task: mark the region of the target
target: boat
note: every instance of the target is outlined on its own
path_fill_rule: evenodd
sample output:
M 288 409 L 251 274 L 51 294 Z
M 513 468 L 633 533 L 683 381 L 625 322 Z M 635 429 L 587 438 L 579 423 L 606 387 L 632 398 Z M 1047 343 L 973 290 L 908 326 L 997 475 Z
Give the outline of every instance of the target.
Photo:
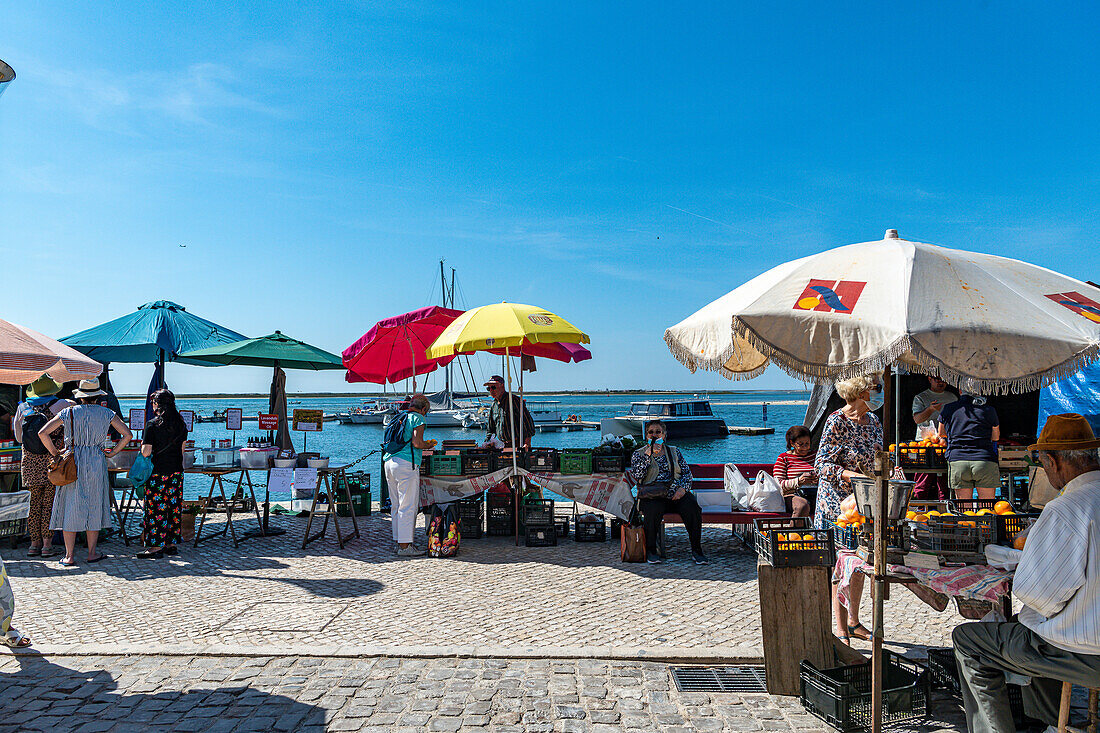
M 535 423 L 559 423 L 563 422 L 560 407 L 561 401 L 544 400 L 534 401 L 530 400 L 526 400 L 526 404 L 531 415 Z
M 431 408 L 424 418 L 424 427 L 467 428 L 483 427 L 487 422 L 487 417 L 482 415 L 483 408 L 478 403 L 463 403 L 455 401 L 454 396 L 451 391 L 445 390 L 427 395 Z M 387 425 L 397 413 L 397 406 L 401 403 L 396 404 L 383 415 L 382 422 L 383 426 Z
M 600 430 L 604 434 L 642 436 L 644 432 L 644 425 L 651 420 L 659 420 L 667 426 L 668 438 L 672 440 L 689 437 L 729 436 L 729 430 L 724 420 L 713 414 L 709 398 L 690 398 L 631 402 L 630 414 L 612 418 L 605 418 L 600 421 Z

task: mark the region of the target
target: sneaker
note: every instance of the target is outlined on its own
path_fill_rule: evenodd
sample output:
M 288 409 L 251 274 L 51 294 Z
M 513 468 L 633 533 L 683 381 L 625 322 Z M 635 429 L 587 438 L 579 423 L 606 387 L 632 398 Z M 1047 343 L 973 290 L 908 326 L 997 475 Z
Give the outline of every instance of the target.
M 402 548 L 398 548 L 396 555 L 400 557 L 414 557 L 421 556 L 425 554 L 424 550 L 419 549 L 412 545 L 407 546 L 409 547 Z
M 647 553 L 646 558 L 646 562 L 650 564 L 661 564 L 663 561 L 660 556 L 656 553 Z
M 692 557 L 696 565 L 704 565 L 709 564 L 708 558 L 701 552 L 693 551 L 692 553 Z

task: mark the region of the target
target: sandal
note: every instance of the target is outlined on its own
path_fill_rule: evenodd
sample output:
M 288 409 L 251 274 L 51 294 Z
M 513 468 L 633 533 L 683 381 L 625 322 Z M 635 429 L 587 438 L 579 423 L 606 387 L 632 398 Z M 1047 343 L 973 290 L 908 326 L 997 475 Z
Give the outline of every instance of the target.
M 47 558 L 55 556 L 57 554 L 57 550 L 52 547 L 43 547 L 40 554 L 42 558 Z
M 64 568 L 73 568 L 79 566 L 75 558 L 67 562 L 63 556 L 58 562 L 59 565 Z
M 27 552 L 27 557 L 37 557 L 42 555 L 42 549 L 37 547 L 30 547 Z
M 104 554 L 100 554 L 93 558 L 90 557 L 86 558 L 86 562 L 90 564 L 99 562 L 108 556 Z
M 860 623 L 855 624 L 857 625 L 848 625 L 848 631 L 851 636 L 863 640 L 870 640 L 872 636 L 869 630 Z
M 12 648 L 23 648 L 31 645 L 31 640 L 28 635 L 13 628 L 10 628 L 0 639 L 0 643 Z

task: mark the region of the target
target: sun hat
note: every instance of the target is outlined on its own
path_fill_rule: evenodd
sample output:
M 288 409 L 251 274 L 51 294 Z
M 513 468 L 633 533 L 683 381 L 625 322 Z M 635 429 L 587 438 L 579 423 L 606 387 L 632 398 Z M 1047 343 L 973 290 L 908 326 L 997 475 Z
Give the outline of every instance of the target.
M 1028 447 L 1028 451 L 1066 451 L 1092 449 L 1100 447 L 1100 439 L 1096 438 L 1089 423 L 1082 415 L 1074 413 L 1052 415 L 1048 418 L 1042 429 L 1038 438 L 1038 442 Z
M 74 397 L 81 399 L 99 396 L 106 396 L 107 394 L 100 386 L 99 379 L 93 379 L 89 380 L 82 380 L 79 384 L 77 390 L 74 391 Z
M 44 375 L 33 382 L 27 389 L 27 398 L 34 398 L 48 396 L 57 394 L 60 390 L 61 386 L 49 376 Z

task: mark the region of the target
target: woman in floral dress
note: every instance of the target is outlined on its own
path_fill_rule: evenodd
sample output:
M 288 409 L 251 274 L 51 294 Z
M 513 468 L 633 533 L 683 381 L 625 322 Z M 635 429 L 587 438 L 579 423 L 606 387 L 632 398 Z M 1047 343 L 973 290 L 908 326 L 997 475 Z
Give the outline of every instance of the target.
M 845 406 L 830 414 L 826 420 L 816 458 L 815 469 L 819 477 L 815 527 L 825 528 L 841 514 L 841 502 L 852 493 L 852 477 L 871 475 L 876 452 L 883 448 L 883 431 L 881 423 L 872 411 L 880 405 L 881 389 L 875 377 L 861 376 L 837 382 L 835 386 L 838 395 L 847 401 Z M 838 629 L 837 636 L 846 642 L 853 636 L 862 639 L 870 639 L 870 633 L 859 621 L 859 606 L 863 589 L 863 575 L 856 572 L 851 578 L 849 608 L 846 609 L 838 593 L 839 578 L 834 575 L 833 596 L 834 614 Z
M 152 559 L 179 553 L 175 543 L 180 542 L 183 475 L 183 447 L 187 437 L 186 424 L 177 410 L 173 393 L 166 389 L 159 389 L 150 396 L 156 417 L 144 428 L 141 453 L 152 460 L 153 470 L 145 486 L 143 532 L 143 543 L 147 548 L 136 555 L 141 558 Z

